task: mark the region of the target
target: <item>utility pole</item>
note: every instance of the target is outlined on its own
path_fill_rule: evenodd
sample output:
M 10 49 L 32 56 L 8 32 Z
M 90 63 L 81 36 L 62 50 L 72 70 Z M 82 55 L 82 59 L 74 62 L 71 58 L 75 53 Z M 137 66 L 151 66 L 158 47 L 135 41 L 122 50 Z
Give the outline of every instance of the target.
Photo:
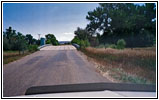
M 38 34 L 39 38 L 40 41 L 40 35 L 42 34 Z

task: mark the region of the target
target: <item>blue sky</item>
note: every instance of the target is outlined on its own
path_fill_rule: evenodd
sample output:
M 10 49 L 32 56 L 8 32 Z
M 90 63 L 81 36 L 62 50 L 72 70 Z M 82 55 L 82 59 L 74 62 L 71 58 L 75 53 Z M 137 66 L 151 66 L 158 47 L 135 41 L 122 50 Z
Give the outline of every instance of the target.
M 59 41 L 63 41 L 72 40 L 72 39 L 74 36 L 74 31 L 75 31 L 77 27 L 85 28 L 88 22 L 85 17 L 86 17 L 88 11 L 91 11 L 96 8 L 99 4 L 95 3 L 49 3 L 4 3 L 3 6 L 3 30 L 4 30 L 10 26 L 18 32 L 20 32 L 24 34 L 32 34 L 33 37 L 37 39 L 38 37 L 37 33 L 38 34 L 42 34 L 41 35 L 43 38 L 46 34 L 51 33 L 55 35 Z

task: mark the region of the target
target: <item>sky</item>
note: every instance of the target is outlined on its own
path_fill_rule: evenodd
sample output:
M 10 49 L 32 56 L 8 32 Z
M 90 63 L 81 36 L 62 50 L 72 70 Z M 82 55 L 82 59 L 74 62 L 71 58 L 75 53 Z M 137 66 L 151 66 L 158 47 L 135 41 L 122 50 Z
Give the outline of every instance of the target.
M 86 18 L 87 12 L 90 11 L 94 10 L 99 4 L 95 3 L 4 3 L 3 6 L 3 31 L 9 27 L 10 26 L 18 32 L 20 32 L 25 35 L 27 34 L 31 34 L 34 38 L 38 39 L 38 34 L 41 34 L 41 37 L 45 37 L 45 35 L 50 33 L 55 35 L 58 41 L 68 41 L 72 40 L 74 36 L 74 32 L 77 28 L 78 27 L 85 28 L 86 26 L 89 22 Z

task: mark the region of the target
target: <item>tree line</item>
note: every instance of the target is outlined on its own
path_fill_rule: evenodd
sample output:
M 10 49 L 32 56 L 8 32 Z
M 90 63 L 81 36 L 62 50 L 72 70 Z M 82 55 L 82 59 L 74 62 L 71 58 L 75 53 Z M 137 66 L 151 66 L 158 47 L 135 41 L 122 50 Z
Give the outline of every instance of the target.
M 23 35 L 22 33 L 18 32 L 15 31 L 17 30 L 13 30 L 12 27 L 10 27 L 4 32 L 3 33 L 3 50 L 6 51 L 19 51 L 19 54 L 22 50 L 24 54 L 24 52 L 25 50 L 34 51 L 38 50 L 38 46 L 40 46 L 40 40 L 38 40 L 34 38 L 32 38 L 34 37 L 30 34 Z M 58 45 L 59 44 L 54 35 L 52 34 L 47 34 L 46 36 L 45 34 L 46 40 L 46 44 Z
M 129 47 L 140 47 L 151 46 L 155 43 L 156 35 L 156 5 L 153 3 L 147 3 L 140 5 L 139 5 L 132 3 L 100 3 L 98 7 L 96 7 L 93 11 L 89 11 L 86 17 L 86 18 L 89 22 L 86 27 L 85 29 L 78 28 L 75 32 L 75 36 L 72 42 L 76 42 L 80 40 L 83 41 L 87 41 L 89 42 L 91 46 L 96 46 L 100 44 L 116 44 L 118 40 L 122 39 L 126 42 L 126 46 Z
M 22 33 L 18 32 L 15 31 L 17 30 L 13 30 L 12 27 L 10 27 L 4 32 L 3 33 L 3 50 L 8 51 L 6 50 L 10 50 L 17 51 L 18 50 L 20 54 L 20 51 L 23 51 L 23 54 L 25 50 L 30 49 L 29 46 L 32 45 L 39 45 L 40 43 L 40 41 L 35 39 L 31 34 L 23 35 Z

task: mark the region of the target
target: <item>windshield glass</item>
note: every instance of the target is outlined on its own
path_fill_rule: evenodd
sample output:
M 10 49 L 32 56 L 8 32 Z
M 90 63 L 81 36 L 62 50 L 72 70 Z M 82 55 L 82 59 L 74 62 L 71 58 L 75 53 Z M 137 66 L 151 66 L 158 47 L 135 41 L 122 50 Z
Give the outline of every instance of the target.
M 107 3 L 58 3 L 54 2 L 46 3 L 16 3 L 2 2 L 3 14 L 3 68 L 2 66 L 3 74 L 3 96 L 5 97 L 25 95 L 26 91 L 31 87 L 44 86 L 69 85 L 73 84 L 96 83 L 114 83 L 118 84 L 122 83 L 127 84 L 141 84 L 156 85 L 156 3 L 113 3 L 105 2 Z M 115 90 L 110 87 L 113 85 L 107 85 L 110 90 Z M 126 90 L 125 88 L 120 88 L 118 91 Z M 94 85 L 99 89 L 98 84 Z M 72 85 L 76 88 L 79 85 Z M 130 85 L 124 87 L 132 87 Z M 85 85 L 88 87 L 92 85 Z M 51 89 L 56 89 L 54 88 L 48 87 Z M 105 85 L 101 86 L 105 88 Z M 66 91 L 68 89 L 64 87 Z M 75 93 L 76 89 L 73 90 Z

